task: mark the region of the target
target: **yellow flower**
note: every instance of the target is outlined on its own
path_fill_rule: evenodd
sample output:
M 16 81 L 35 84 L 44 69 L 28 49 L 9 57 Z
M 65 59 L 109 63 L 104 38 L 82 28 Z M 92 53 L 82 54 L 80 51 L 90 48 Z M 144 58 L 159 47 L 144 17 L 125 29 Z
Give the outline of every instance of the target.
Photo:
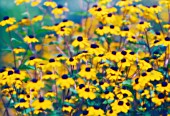
M 7 16 L 6 15 L 0 23 L 0 26 L 10 25 L 14 24 L 15 21 L 16 23 L 16 19 L 15 18 L 11 18 Z
M 6 28 L 6 32 L 9 32 L 17 29 L 18 27 L 18 25 L 16 24 L 12 24 L 14 25 L 11 25 Z
M 31 20 L 29 18 L 25 17 L 19 21 L 18 24 L 22 26 L 27 26 L 31 25 Z
M 96 33 L 100 35 L 108 34 L 108 32 L 109 30 L 107 26 L 100 26 L 100 27 L 96 29 Z
M 28 3 L 31 1 L 29 0 L 15 0 L 15 4 L 18 5 L 19 5 L 25 2 Z
M 140 32 L 144 32 L 149 28 L 151 27 L 150 23 L 148 22 L 141 21 L 141 23 L 140 21 L 138 25 L 137 23 L 137 28 Z
M 20 98 L 20 102 L 15 105 L 14 107 L 17 108 L 25 109 L 30 107 L 29 101 L 26 101 L 26 100 L 22 98 L 21 100 Z
M 51 110 L 53 109 L 52 104 L 52 102 L 48 100 L 46 100 L 42 97 L 39 98 L 32 103 L 33 109 L 34 107 L 36 111 L 37 109 L 48 110 L 46 109 Z
M 96 74 L 96 70 L 94 68 L 86 67 L 81 67 L 81 69 L 79 73 L 78 74 L 82 77 L 86 78 L 88 80 L 93 80 L 97 79 Z
M 154 95 L 154 97 L 150 100 L 153 100 L 151 101 L 157 105 L 155 106 L 159 106 L 163 103 L 164 103 L 166 96 L 162 93 L 157 94 L 159 95 Z
M 160 84 L 157 84 L 156 86 L 156 90 L 163 93 L 164 92 L 170 92 L 170 84 L 167 82 L 165 81 Z
M 37 15 L 39 16 L 34 16 L 36 17 L 32 18 L 32 24 L 36 23 L 34 22 L 42 21 L 43 17 L 42 15 Z
M 66 63 L 67 65 L 76 66 L 78 62 L 76 58 L 75 57 L 71 57 L 67 59 Z
M 73 109 L 71 106 L 65 105 L 62 107 L 62 111 L 65 112 L 69 112 L 70 113 Z
M 61 5 L 57 5 L 57 8 L 54 8 L 52 11 L 52 15 L 53 13 L 55 17 L 56 16 L 63 14 L 63 12 L 68 12 L 70 10 L 68 8 L 64 7 Z
M 56 2 L 51 1 L 48 1 L 44 2 L 44 4 L 45 6 L 55 8 L 57 6 Z
M 28 35 L 30 36 L 26 36 L 24 39 L 24 42 L 28 43 L 28 44 L 32 43 L 36 43 L 40 41 L 32 35 Z
M 39 64 L 39 63 L 43 61 L 42 59 L 37 58 L 33 56 L 32 55 L 29 59 L 29 61 L 28 61 L 24 64 L 34 66 Z
M 34 7 L 40 4 L 41 2 L 41 0 L 32 0 L 31 5 L 33 7 Z
M 88 116 L 95 116 L 93 115 L 100 116 L 98 115 L 103 116 L 104 116 L 104 112 L 99 106 L 95 105 L 96 106 L 90 107 L 87 108 L 88 114 Z
M 99 3 L 101 5 L 107 4 L 108 3 L 112 1 L 113 0 L 99 0 L 98 4 Z
M 109 29 L 109 33 L 115 35 L 119 35 L 120 31 L 120 28 L 118 26 L 110 25 L 108 29 Z
M 42 76 L 42 79 L 47 80 L 48 79 L 52 79 L 53 80 L 58 78 L 58 75 L 54 74 L 50 71 L 47 71 L 45 75 Z
M 107 89 L 105 92 L 100 95 L 101 97 L 101 98 L 105 99 L 114 100 L 114 94 L 113 93 L 108 91 Z
M 124 7 L 132 4 L 134 2 L 131 0 L 121 0 L 117 2 L 116 5 L 121 7 L 125 6 Z
M 56 97 L 56 93 L 52 91 L 48 91 L 44 96 L 47 98 L 52 98 Z
M 15 53 L 16 54 L 22 53 L 25 52 L 25 49 L 21 48 L 14 48 L 13 50 Z
M 35 90 L 39 90 L 44 87 L 44 83 L 41 81 L 35 78 L 34 78 L 29 82 L 27 83 L 26 87 L 28 90 L 33 89 Z
M 96 98 L 96 96 L 94 92 L 93 93 L 92 89 L 87 87 L 83 87 L 81 91 L 78 91 L 79 97 L 81 97 L 85 99 L 89 99 L 88 98 L 92 100 Z
M 71 34 L 72 30 L 71 28 L 65 27 L 61 27 L 60 29 L 56 31 L 56 35 L 57 34 L 61 36 L 67 36 Z
M 88 46 L 89 46 L 88 39 L 88 38 L 80 36 L 78 36 L 72 43 L 73 46 L 76 47 L 80 47 L 78 48 L 83 49 Z
M 75 84 L 75 83 L 73 79 L 68 77 L 68 75 L 67 74 L 63 74 L 61 78 L 57 79 L 56 84 L 57 85 L 58 85 L 62 88 L 60 89 L 71 88 L 69 87 Z
M 103 47 L 96 44 L 91 44 L 89 48 L 87 48 L 88 53 L 97 55 L 102 54 L 104 54 L 105 50 Z

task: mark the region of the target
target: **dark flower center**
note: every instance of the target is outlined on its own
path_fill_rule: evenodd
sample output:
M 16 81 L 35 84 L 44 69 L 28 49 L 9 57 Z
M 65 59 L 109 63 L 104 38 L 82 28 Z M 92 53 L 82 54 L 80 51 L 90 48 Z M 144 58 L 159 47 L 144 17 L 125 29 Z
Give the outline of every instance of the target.
M 103 85 L 104 83 L 105 82 L 101 81 L 100 80 L 99 85 Z
M 100 26 L 99 29 L 103 29 L 103 26 Z
M 154 68 L 149 68 L 148 67 L 147 72 L 151 72 L 153 69 Z
M 86 88 L 85 91 L 88 92 L 91 90 L 88 88 Z
M 35 56 L 32 56 L 28 59 L 32 60 L 35 59 Z
M 68 77 L 68 75 L 64 74 L 63 76 L 62 74 L 62 79 L 67 79 Z
M 122 30 L 126 31 L 129 31 L 129 28 L 127 27 Z
M 169 84 L 166 82 L 162 82 L 162 86 L 165 87 Z
M 19 69 L 15 69 L 14 72 L 18 74 L 20 74 L 20 70 Z
M 126 51 L 122 51 L 121 53 L 122 55 L 126 55 L 128 53 Z
M 148 74 L 146 73 L 142 73 L 142 76 L 146 76 Z
M 71 62 L 75 60 L 71 57 L 69 60 Z
M 128 106 L 130 106 L 130 103 L 128 102 L 125 104 Z
M 113 113 L 113 110 L 110 110 L 109 113 Z
M 63 22 L 67 22 L 69 20 L 65 19 L 64 18 Z
M 157 32 L 154 34 L 159 35 L 160 35 L 160 32 Z
M 162 93 L 160 93 L 158 96 L 159 99 L 162 99 L 166 96 Z
M 33 35 L 29 35 L 29 38 L 34 38 L 34 36 Z
M 90 68 L 86 68 L 85 70 L 86 72 L 90 72 L 91 69 Z
M 13 73 L 14 72 L 10 70 L 9 72 L 8 70 L 8 75 L 12 75 Z
M 40 97 L 39 100 L 39 102 L 44 102 L 44 98 L 42 97 Z
M 158 43 L 159 41 L 160 40 L 155 40 L 154 43 Z
M 38 80 L 35 78 L 34 77 L 31 81 L 34 83 L 36 83 Z
M 58 54 L 57 57 L 62 57 L 62 54 Z
M 99 8 L 98 7 L 97 11 L 101 11 L 103 9 Z
M 166 37 L 165 40 L 166 41 L 170 41 L 170 37 Z
M 108 94 L 110 92 L 107 90 L 103 93 Z
M 55 59 L 50 59 L 49 62 L 55 62 Z
M 20 102 L 26 102 L 25 99 L 20 99 Z
M 123 94 L 124 99 L 125 98 L 129 96 L 125 93 L 126 94 Z
M 83 39 L 81 36 L 80 36 L 78 36 L 77 39 L 79 42 L 84 40 Z
M 129 54 L 134 55 L 135 53 L 134 52 L 130 52 Z
M 114 25 L 110 25 L 110 28 L 113 29 L 114 27 Z
M 121 60 L 122 63 L 126 62 L 126 59 L 125 58 Z
M 112 54 L 115 55 L 116 55 L 116 51 L 112 51 Z
M 111 17 L 112 15 L 112 13 L 110 13 L 106 16 Z
M 57 8 L 63 8 L 63 6 L 62 5 L 58 5 Z
M 97 56 L 102 57 L 104 56 L 104 54 L 100 54 Z
M 118 104 L 119 105 L 123 105 L 123 101 L 119 101 Z
M 139 78 L 136 78 L 135 81 L 136 84 L 140 83 L 138 82 Z
M 91 48 L 99 48 L 99 46 L 95 44 L 91 44 Z
M 53 73 L 51 71 L 47 71 L 46 74 L 51 75 Z
M 2 19 L 4 20 L 8 20 L 9 18 L 10 17 L 6 16 Z
M 144 22 L 142 21 L 138 24 L 144 24 Z
M 118 67 L 111 67 L 112 70 L 117 71 L 118 69 Z
M 86 86 L 84 84 L 80 84 L 79 87 L 81 89 Z

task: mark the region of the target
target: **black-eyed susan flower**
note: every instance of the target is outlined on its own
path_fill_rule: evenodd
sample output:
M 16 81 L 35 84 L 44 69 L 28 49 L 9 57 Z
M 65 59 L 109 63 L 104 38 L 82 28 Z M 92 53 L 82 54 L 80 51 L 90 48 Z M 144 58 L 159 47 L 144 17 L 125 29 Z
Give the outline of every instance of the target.
M 72 106 L 65 105 L 62 107 L 62 111 L 65 112 L 69 112 L 69 113 L 73 110 Z
M 32 21 L 32 25 L 33 24 L 35 23 L 43 20 L 43 16 L 41 15 L 37 15 L 39 16 L 34 16 L 31 21 Z
M 26 100 L 22 98 L 22 99 L 19 100 L 21 101 L 14 106 L 16 109 L 18 107 L 22 109 L 25 109 L 30 107 L 29 101 L 26 101 Z
M 62 27 L 58 30 L 56 32 L 58 35 L 63 36 L 65 35 L 66 36 L 70 35 L 72 31 L 72 29 L 64 26 L 65 27 Z
M 14 24 L 9 26 L 8 26 L 5 31 L 8 32 L 16 30 L 18 28 L 18 24 Z
M 104 54 L 105 50 L 103 47 L 97 44 L 91 44 L 89 48 L 87 48 L 88 53 L 92 54 L 96 54 L 96 55 L 100 54 Z
M 40 4 L 42 0 L 34 0 L 31 2 L 31 6 L 34 7 Z
M 69 10 L 69 9 L 61 5 L 57 5 L 57 7 L 52 10 L 52 14 L 55 14 L 53 15 L 57 17 L 59 15 L 63 14 L 63 12 L 68 12 Z
M 109 30 L 110 29 L 106 26 L 100 26 L 100 27 L 96 29 L 96 33 L 100 35 L 101 36 L 105 34 L 108 34 Z
M 0 21 L 0 26 L 11 25 L 15 23 L 16 21 L 16 19 L 11 17 L 5 16 L 1 22 Z
M 106 114 L 108 116 L 117 116 L 118 115 L 117 112 L 116 112 L 112 110 L 108 110 Z
M 96 98 L 96 96 L 92 89 L 87 87 L 83 87 L 80 92 L 79 90 L 78 93 L 79 97 L 81 97 L 85 99 L 89 99 L 88 98 L 92 100 Z M 80 86 L 79 85 L 79 87 L 80 87 Z
M 149 28 L 151 27 L 150 23 L 143 21 L 141 21 L 141 23 L 140 21 L 138 25 L 137 23 L 137 28 L 140 32 L 144 32 Z
M 75 57 L 71 57 L 66 60 L 67 65 L 75 66 L 78 62 L 78 61 Z
M 88 46 L 89 46 L 88 38 L 82 36 L 78 36 L 72 43 L 73 46 L 76 47 L 80 47 L 78 48 L 83 49 Z
M 99 115 L 104 116 L 104 111 L 99 107 L 101 106 L 96 106 L 98 105 L 90 107 L 87 108 L 88 114 L 89 115 Z
M 156 86 L 156 90 L 162 93 L 166 92 L 170 92 L 170 84 L 167 82 L 165 81 L 160 84 L 157 84 Z
M 101 96 L 100 94 L 101 98 L 109 100 L 107 99 L 111 100 L 114 100 L 114 94 L 111 92 L 107 90 L 105 90 L 103 94 L 102 92 Z
M 43 75 L 42 78 L 43 79 L 45 80 L 50 79 L 54 80 L 58 78 L 58 75 L 53 73 L 54 72 L 48 71 L 47 70 L 46 74 Z
M 29 91 L 31 89 L 38 90 L 39 90 L 44 87 L 44 83 L 42 81 L 35 78 L 34 78 L 29 82 L 27 83 L 26 87 Z
M 56 2 L 51 1 L 48 1 L 44 2 L 44 4 L 45 6 L 55 8 L 57 6 Z
M 74 80 L 72 78 L 68 77 L 68 75 L 67 74 L 63 74 L 60 78 L 57 79 L 56 84 L 57 85 L 61 87 L 62 89 L 69 88 L 75 84 Z
M 82 77 L 86 78 L 88 80 L 95 80 L 97 78 L 96 75 L 96 70 L 93 68 L 88 67 L 84 66 L 83 68 L 83 65 L 79 73 L 78 74 Z
M 165 102 L 166 96 L 164 93 L 160 93 L 157 95 L 155 94 L 151 100 L 153 100 L 151 101 L 157 105 L 155 106 L 160 106 L 161 104 Z
M 19 5 L 23 3 L 29 3 L 31 1 L 29 0 L 15 0 L 15 4 L 18 5 Z
M 14 48 L 13 50 L 15 53 L 16 54 L 22 53 L 25 52 L 25 49 L 21 48 Z
M 57 92 L 51 91 L 47 91 L 49 92 L 45 93 L 44 97 L 49 98 L 55 98 L 57 94 L 55 93 Z
M 49 100 L 47 100 L 43 97 L 39 97 L 39 98 L 35 100 L 32 104 L 32 107 L 36 109 L 48 110 L 46 109 L 51 110 L 53 109 L 52 104 L 53 103 Z
M 24 64 L 34 66 L 37 64 L 41 63 L 43 60 L 39 58 L 34 57 L 36 56 L 31 56 L 27 62 Z
M 24 39 L 24 42 L 28 43 L 28 44 L 32 43 L 36 43 L 40 41 L 32 35 L 28 35 L 30 36 L 26 36 Z

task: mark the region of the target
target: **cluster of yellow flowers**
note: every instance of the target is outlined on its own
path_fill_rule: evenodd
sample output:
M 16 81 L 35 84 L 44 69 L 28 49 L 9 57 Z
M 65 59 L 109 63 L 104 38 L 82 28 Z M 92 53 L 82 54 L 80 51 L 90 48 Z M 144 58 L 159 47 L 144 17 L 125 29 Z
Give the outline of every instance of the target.
M 11 50 L 13 54 L 14 64 L 12 68 L 5 66 L 0 68 L 0 80 L 1 96 L 5 97 L 9 105 L 4 104 L 5 108 L 4 113 L 8 113 L 7 107 L 15 108 L 17 115 L 36 115 L 40 114 L 47 115 L 55 115 L 57 111 L 58 115 L 95 116 L 106 116 L 129 115 L 148 115 L 148 113 L 163 115 L 168 115 L 170 99 L 170 47 L 170 22 L 163 22 L 159 15 L 162 13 L 163 8 L 167 8 L 168 13 L 170 14 L 170 4 L 169 0 L 160 0 L 158 5 L 146 6 L 140 4 L 140 0 L 119 0 L 116 4 L 114 0 L 100 0 L 96 3 L 86 1 L 88 4 L 88 17 L 79 24 L 67 19 L 64 13 L 69 11 L 67 7 L 59 4 L 51 0 L 43 2 L 45 8 L 41 7 L 43 11 L 50 14 L 52 23 L 51 25 L 44 25 L 46 18 L 45 14 L 32 17 L 28 16 L 18 21 L 12 17 L 5 16 L 0 23 L 0 26 L 6 26 L 6 31 L 10 36 L 10 41 L 12 41 L 11 33 L 18 34 L 17 29 L 29 26 L 31 34 L 26 33 L 21 37 L 23 44 L 22 46 L 17 46 L 11 42 Z M 15 0 L 16 5 L 20 5 L 29 3 L 33 6 L 40 7 L 41 0 Z M 34 25 L 39 22 L 41 30 L 43 30 L 43 34 L 39 34 L 35 32 Z M 47 6 L 50 10 L 45 9 Z M 157 25 L 158 29 L 154 26 Z

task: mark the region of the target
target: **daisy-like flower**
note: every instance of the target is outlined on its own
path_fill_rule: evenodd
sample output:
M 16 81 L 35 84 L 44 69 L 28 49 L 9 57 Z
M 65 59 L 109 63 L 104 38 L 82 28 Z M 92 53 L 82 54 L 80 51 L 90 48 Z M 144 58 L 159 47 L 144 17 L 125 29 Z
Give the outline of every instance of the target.
M 161 104 L 165 102 L 166 97 L 164 93 L 159 93 L 157 96 L 156 93 L 152 99 L 151 99 L 153 103 L 157 104 L 156 105 L 156 106 L 160 106 Z
M 115 35 L 119 35 L 120 31 L 120 28 L 118 26 L 110 25 L 109 28 L 109 33 Z
M 49 100 L 47 100 L 43 97 L 40 97 L 32 103 L 32 107 L 36 109 L 37 111 L 37 109 L 48 110 L 46 109 L 51 110 L 53 109 L 52 104 L 53 103 Z
M 150 23 L 145 21 L 141 21 L 141 23 L 140 21 L 138 25 L 137 23 L 137 28 L 140 32 L 144 32 L 149 28 L 151 27 Z
M 63 35 L 67 36 L 71 34 L 72 30 L 72 29 L 64 26 L 62 27 L 56 31 L 56 35 L 57 34 L 61 36 L 65 36 Z
M 88 53 L 97 55 L 100 54 L 104 54 L 105 50 L 102 46 L 100 46 L 97 44 L 91 44 L 89 48 L 87 48 Z
M 157 84 L 156 86 L 156 90 L 162 93 L 165 92 L 170 92 L 170 84 L 167 82 L 165 81 L 160 84 Z
M 31 2 L 31 6 L 34 7 L 40 4 L 42 0 L 34 0 Z
M 47 71 L 45 75 L 42 76 L 42 79 L 47 80 L 48 79 L 52 79 L 53 80 L 58 78 L 58 75 L 54 74 L 50 71 Z
M 29 82 L 27 83 L 26 87 L 29 91 L 31 89 L 38 90 L 39 90 L 44 87 L 44 83 L 42 81 L 35 78 L 34 78 Z
M 81 97 L 85 99 L 89 99 L 88 98 L 92 100 L 96 98 L 96 96 L 92 89 L 87 87 L 83 87 L 80 92 L 79 90 L 78 93 L 79 97 Z
M 61 5 L 57 5 L 57 7 L 52 10 L 52 14 L 55 14 L 53 15 L 57 17 L 59 15 L 63 14 L 63 12 L 68 12 L 69 10 L 69 9 Z
M 31 20 L 27 17 L 25 17 L 21 19 L 18 23 L 19 25 L 23 26 L 27 26 L 31 25 Z
M 79 73 L 78 74 L 82 77 L 86 78 L 88 80 L 95 80 L 97 78 L 96 75 L 96 70 L 94 68 L 86 67 L 82 67 Z
M 45 6 L 55 8 L 57 6 L 56 2 L 51 1 L 48 1 L 44 2 L 44 4 Z
M 96 106 L 90 107 L 87 108 L 88 114 L 90 116 L 97 115 L 95 116 L 101 115 L 99 116 L 104 116 L 104 112 L 99 106 L 95 105 Z
M 34 65 L 38 64 L 44 60 L 34 57 L 36 56 L 31 56 L 27 62 L 26 61 L 26 65 L 36 66 Z
M 28 35 L 30 36 L 26 36 L 24 39 L 24 42 L 28 43 L 28 44 L 32 43 L 36 43 L 40 41 L 32 35 Z
M 88 38 L 82 36 L 78 36 L 72 43 L 73 46 L 76 47 L 78 46 L 80 49 L 84 49 L 85 47 L 89 46 L 88 39 Z
M 43 16 L 41 15 L 37 15 L 39 16 L 34 16 L 31 21 L 32 21 L 32 24 L 37 23 L 35 22 L 42 21 L 43 20 Z
M 62 111 L 65 112 L 69 112 L 70 113 L 73 109 L 71 106 L 65 105 L 62 107 Z
M 74 80 L 71 78 L 69 78 L 67 74 L 63 74 L 61 78 L 57 79 L 56 84 L 57 85 L 61 87 L 61 89 L 69 88 L 75 84 Z
M 16 53 L 14 54 L 17 54 L 25 52 L 25 49 L 18 47 L 19 48 L 15 48 L 12 50 Z
M 67 65 L 76 66 L 78 62 L 78 61 L 75 57 L 71 57 L 67 59 L 66 62 Z
M 10 18 L 12 17 L 5 16 L 1 22 L 0 21 L 0 26 L 11 25 L 15 23 L 16 22 L 15 18 Z
M 15 30 L 18 28 L 18 24 L 14 24 L 9 26 L 8 26 L 5 31 L 8 32 Z
M 18 5 L 19 5 L 23 3 L 29 3 L 31 1 L 29 0 L 15 0 L 15 4 Z
M 108 30 L 109 30 L 107 26 L 100 26 L 100 27 L 96 29 L 96 33 L 100 35 L 101 36 L 105 34 L 108 34 Z
M 26 100 L 22 98 L 22 99 L 19 100 L 21 101 L 14 106 L 16 108 L 20 107 L 18 108 L 25 109 L 30 107 L 29 101 L 26 101 Z
M 114 100 L 114 94 L 111 92 L 107 90 L 105 90 L 103 94 L 102 92 L 101 96 L 100 94 L 101 98 L 109 100 L 107 99 L 111 100 Z

